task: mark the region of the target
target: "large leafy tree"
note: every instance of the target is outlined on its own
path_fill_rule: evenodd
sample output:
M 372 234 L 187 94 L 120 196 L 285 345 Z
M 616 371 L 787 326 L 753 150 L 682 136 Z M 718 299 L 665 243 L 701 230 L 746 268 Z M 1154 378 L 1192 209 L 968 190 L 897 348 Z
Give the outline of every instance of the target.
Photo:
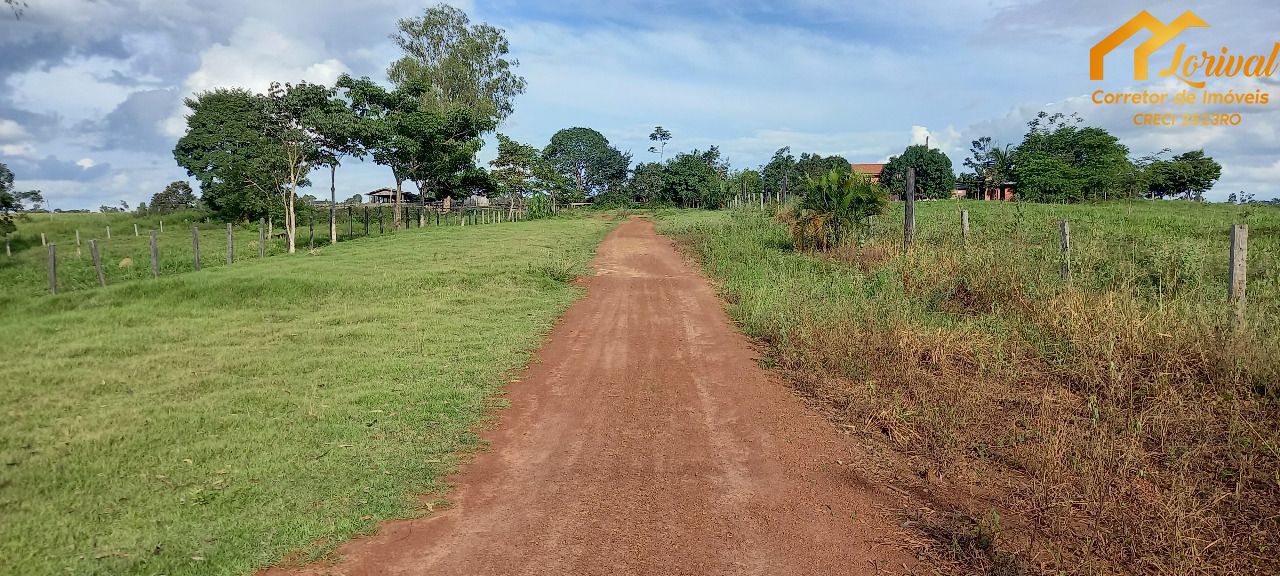
M 427 87 L 417 93 L 427 109 L 442 114 L 462 106 L 476 116 L 501 121 L 513 113 L 513 99 L 525 91 L 526 80 L 513 71 L 520 62 L 507 56 L 510 48 L 504 30 L 485 23 L 472 25 L 465 11 L 444 4 L 440 4 L 425 10 L 421 17 L 401 19 L 392 39 L 405 54 L 388 68 L 388 78 L 399 88 L 407 88 L 414 84 Z
M 851 170 L 851 163 L 845 158 L 838 155 L 824 156 L 820 154 L 802 153 L 795 165 L 802 178 L 817 178 L 825 176 L 831 171 L 838 169 Z
M 803 184 L 803 178 L 796 159 L 791 153 L 790 147 L 783 147 L 775 152 L 769 162 L 762 167 L 761 172 L 763 181 L 762 188 L 763 192 L 771 196 L 783 196 L 800 191 Z
M 169 184 L 160 192 L 153 194 L 148 211 L 161 214 L 190 209 L 196 207 L 198 200 L 189 183 L 185 181 L 174 181 Z
M 665 165 L 662 198 L 667 202 L 683 206 L 718 207 L 731 192 L 728 187 L 721 185 L 727 176 L 728 168 L 721 160 L 718 148 L 714 146 L 705 151 L 694 150 L 690 152 L 677 154 Z
M 630 155 L 623 153 L 611 146 L 608 140 L 596 130 L 582 127 L 561 129 L 553 135 L 549 144 L 543 151 L 543 155 L 557 171 L 573 182 L 581 198 L 591 197 L 608 189 L 620 186 L 625 180 L 630 164 Z
M 951 161 L 947 155 L 938 150 L 921 145 L 913 145 L 907 147 L 901 155 L 891 157 L 880 175 L 880 184 L 894 194 L 905 195 L 907 167 L 915 168 L 916 197 L 920 198 L 939 199 L 951 197 L 955 188 L 956 180 Z
M 403 182 L 413 180 L 425 199 L 427 195 L 441 197 L 457 190 L 483 190 L 491 187 L 487 173 L 475 166 L 474 158 L 481 145 L 479 135 L 494 128 L 494 120 L 462 105 L 438 112 L 424 105 L 423 95 L 430 89 L 420 82 L 410 82 L 403 86 L 389 90 L 366 78 L 356 79 L 343 74 L 337 85 L 344 89 L 357 119 L 360 143 L 378 163 L 391 168 L 397 189 L 393 210 L 393 227 L 398 229 L 402 221 Z
M 1187 199 L 1202 200 L 1205 192 L 1211 188 L 1221 175 L 1221 165 L 1201 149 L 1180 154 L 1168 160 L 1158 159 L 1146 165 L 1144 175 L 1150 194 L 1155 197 L 1182 197 Z
M 267 95 L 266 109 L 269 120 L 268 134 L 279 143 L 285 173 L 284 210 L 288 253 L 296 251 L 297 221 L 295 204 L 299 188 L 310 184 L 306 177 L 317 166 L 334 162 L 322 147 L 327 142 L 322 132 L 322 118 L 325 111 L 334 105 L 334 89 L 322 85 L 303 82 L 296 85 L 272 83 Z
M 1118 194 L 1127 195 L 1136 174 L 1136 168 L 1128 157 L 1128 148 L 1104 129 L 1095 127 L 1081 127 L 1082 121 L 1077 115 L 1049 114 L 1041 111 L 1028 125 L 1028 131 L 1015 153 L 1013 172 L 1020 199 L 1039 202 L 1073 202 L 1108 199 Z
M 490 162 L 491 169 L 490 174 L 498 189 L 513 200 L 510 209 L 515 211 L 515 201 L 522 198 L 543 196 L 552 201 L 569 189 L 570 185 L 563 175 L 555 171 L 545 159 L 537 148 L 514 140 L 503 134 L 498 134 L 498 153 L 496 158 Z
M 220 217 L 227 220 L 246 219 L 270 216 L 281 206 L 276 200 L 284 193 L 288 179 L 288 170 L 281 141 L 273 136 L 274 130 L 266 98 L 241 88 L 222 88 L 198 94 L 184 101 L 190 112 L 187 118 L 187 132 L 177 143 L 173 152 L 177 164 L 200 183 L 202 201 Z

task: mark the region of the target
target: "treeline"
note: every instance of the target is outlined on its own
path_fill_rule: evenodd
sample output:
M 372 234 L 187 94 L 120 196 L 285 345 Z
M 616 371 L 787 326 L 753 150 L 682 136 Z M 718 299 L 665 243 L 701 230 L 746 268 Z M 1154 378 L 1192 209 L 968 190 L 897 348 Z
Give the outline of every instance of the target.
M 392 227 L 402 227 L 403 184 L 413 182 L 422 197 L 444 198 L 494 192 L 494 180 L 474 162 L 484 135 L 513 112 L 513 98 L 525 90 L 525 80 L 513 72 L 518 62 L 505 58 L 509 50 L 504 31 L 487 24 L 472 24 L 465 12 L 442 4 L 426 10 L 421 17 L 401 19 L 392 38 L 404 54 L 387 68 L 388 87 L 368 78 L 340 77 L 334 85 L 273 83 L 265 95 L 241 88 L 219 88 L 187 98 L 187 131 L 174 148 L 175 161 L 200 183 L 202 203 L 224 220 L 248 220 L 265 217 L 283 221 L 289 252 L 296 250 L 298 189 L 310 185 L 309 175 L 317 168 L 329 168 L 330 201 L 336 201 L 336 169 L 348 158 L 368 158 L 389 169 L 396 188 Z
M 963 162 L 968 171 L 959 177 L 960 186 L 971 192 L 990 192 L 1012 187 L 1021 201 L 1065 203 L 1139 197 L 1158 198 L 1181 198 L 1200 201 L 1221 175 L 1221 165 L 1199 149 L 1171 156 L 1167 149 L 1149 156 L 1130 158 L 1128 147 L 1103 128 L 1086 126 L 1078 115 L 1040 112 L 1028 125 L 1028 130 L 1019 144 L 1001 146 L 988 136 L 971 142 L 970 156 Z

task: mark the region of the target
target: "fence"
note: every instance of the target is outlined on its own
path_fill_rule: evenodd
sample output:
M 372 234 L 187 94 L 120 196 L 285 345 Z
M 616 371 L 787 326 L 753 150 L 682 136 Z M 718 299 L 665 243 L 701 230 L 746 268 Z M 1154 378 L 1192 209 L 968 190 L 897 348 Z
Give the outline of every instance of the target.
M 1034 250 L 1041 263 L 1052 268 L 1052 276 L 1042 277 L 1066 289 L 1080 285 L 1079 271 L 1083 268 L 1085 285 L 1098 285 L 1098 268 L 1115 268 L 1114 262 L 1100 260 L 1098 242 L 1134 241 L 1134 259 L 1142 257 L 1131 234 L 1116 235 L 1099 230 L 1095 220 L 1085 217 L 1083 252 L 1077 255 L 1070 210 L 1053 211 L 1053 229 L 1046 229 L 1043 222 L 1017 232 L 1001 227 L 995 230 L 983 230 L 981 221 L 975 229 L 968 209 L 960 209 L 957 217 L 931 211 L 926 241 L 933 248 L 953 247 L 965 250 L 978 249 L 970 240 L 976 234 L 1007 247 L 1006 257 L 1019 250 Z M 1243 324 L 1246 312 L 1248 228 L 1245 224 L 1231 223 L 1229 229 L 1230 249 L 1214 248 L 1207 253 L 1197 251 L 1195 255 L 1204 265 L 1197 265 L 1193 259 L 1187 265 L 1175 245 L 1167 250 L 1178 259 L 1156 273 L 1167 274 L 1169 269 L 1189 265 L 1191 269 L 1171 272 L 1176 278 L 1185 273 L 1195 274 L 1197 270 L 1226 270 L 1228 277 L 1225 293 L 1232 315 L 1231 321 L 1237 327 Z M 868 219 L 869 234 L 882 243 L 888 238 L 896 244 L 900 235 L 902 253 L 910 255 L 917 249 L 921 231 L 917 226 L 916 181 L 914 171 L 909 169 L 906 178 L 906 189 L 901 202 L 893 204 L 890 214 L 901 217 L 901 229 L 895 221 L 882 214 L 880 222 L 873 216 Z M 776 207 L 774 197 L 756 194 L 731 198 L 729 205 L 750 211 L 770 210 Z M 1196 238 L 1226 240 L 1227 227 L 1221 218 L 1215 228 L 1199 227 Z M 1260 263 L 1265 271 L 1275 252 L 1275 241 L 1264 236 Z M 1169 289 L 1162 279 L 1157 279 L 1152 294 Z M 1264 280 L 1263 289 L 1273 294 L 1275 282 Z M 1014 205 L 1018 215 L 1011 220 L 1021 221 L 1022 208 Z M 1157 262 L 1157 266 L 1166 266 L 1165 262 Z M 1113 274 L 1121 274 L 1116 270 L 1108 270 Z
M 72 253 L 62 252 L 47 232 L 38 233 L 44 250 L 47 293 L 56 294 L 70 287 L 107 286 L 110 263 L 117 257 L 113 279 L 129 280 L 147 277 L 141 270 L 148 270 L 152 279 L 167 274 L 199 271 L 205 266 L 218 264 L 217 248 L 211 253 L 208 248 L 225 241 L 225 264 L 230 265 L 250 254 L 263 258 L 287 252 L 287 232 L 263 218 L 254 226 L 238 226 L 228 223 L 225 228 L 195 225 L 191 226 L 189 240 L 184 233 L 164 235 L 164 223 L 160 221 L 158 230 L 145 230 L 135 223 L 133 236 L 111 238 L 110 225 L 101 229 L 105 239 L 89 238 L 90 266 L 65 266 Z M 389 204 L 345 204 L 332 207 L 326 204 L 307 204 L 298 207 L 295 246 L 303 250 L 331 243 L 331 239 L 346 241 L 368 236 L 389 234 L 393 227 L 393 206 Z M 457 226 L 480 226 L 528 219 L 528 208 L 524 206 L 454 206 L 447 210 L 435 206 L 401 205 L 401 227 L 406 229 Z M 82 229 L 74 231 L 75 250 L 72 262 L 82 262 Z M 15 259 L 13 238 L 5 235 L 5 256 Z M 150 261 L 150 268 L 143 268 L 133 262 L 141 251 Z M 316 231 L 317 223 L 324 228 L 318 238 Z

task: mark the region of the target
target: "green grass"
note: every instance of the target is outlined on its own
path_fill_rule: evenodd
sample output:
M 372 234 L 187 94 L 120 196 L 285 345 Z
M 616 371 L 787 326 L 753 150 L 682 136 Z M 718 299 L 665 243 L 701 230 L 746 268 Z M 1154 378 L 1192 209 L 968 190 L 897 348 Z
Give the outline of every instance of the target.
M 92 265 L 88 241 L 97 239 L 106 280 L 110 284 L 153 277 L 150 262 L 149 231 L 157 231 L 160 275 L 170 275 L 194 270 L 192 227 L 197 228 L 200 236 L 201 269 L 226 265 L 226 223 L 209 220 L 205 212 L 193 211 L 164 215 L 137 216 L 130 214 L 66 213 L 25 215 L 17 221 L 18 230 L 9 236 L 12 257 L 0 253 L 0 308 L 10 299 L 47 293 L 47 249 L 41 245 L 41 233 L 47 242 L 56 245 L 59 292 L 67 292 L 98 287 L 98 280 Z M 299 213 L 297 250 L 305 251 L 310 245 L 309 216 L 314 218 L 314 246 L 328 245 L 327 210 L 315 207 L 311 215 L 304 206 Z M 234 257 L 238 262 L 258 258 L 258 223 L 236 223 L 233 229 Z M 359 209 L 349 212 L 342 206 L 338 212 L 339 241 L 365 238 L 363 213 Z M 369 236 L 383 235 L 391 231 L 391 206 L 382 207 L 383 228 L 381 233 L 377 206 L 370 209 Z M 265 256 L 273 256 L 286 253 L 282 227 L 276 222 L 266 243 Z M 457 212 L 443 217 L 442 223 L 457 226 Z M 412 207 L 405 217 L 412 218 L 415 231 L 417 207 Z M 77 230 L 81 241 L 78 253 L 76 243 Z M 138 227 L 138 236 L 134 232 L 135 223 Z M 108 226 L 112 237 L 106 237 Z
M 1280 209 L 1166 202 L 1140 202 L 1074 206 L 942 201 L 917 204 L 917 246 L 909 256 L 902 253 L 902 204 L 895 203 L 858 245 L 825 255 L 794 252 L 786 225 L 757 210 L 660 212 L 658 229 L 687 245 L 718 284 L 737 323 L 765 344 L 767 362 L 786 372 L 799 391 L 828 403 L 835 419 L 898 450 L 921 477 L 931 472 L 957 493 L 980 495 L 951 502 L 957 511 L 976 520 L 997 509 L 1011 527 L 992 549 L 962 554 L 952 540 L 939 548 L 977 564 L 958 571 L 973 572 L 1001 564 L 996 552 L 1067 573 L 1275 573 L 1280 518 L 1280 341 Z M 1227 294 L 1229 226 L 1249 224 L 1249 284 L 1244 326 L 1234 327 Z M 1071 287 L 1059 280 L 1058 219 L 1070 220 L 1073 239 Z M 961 240 L 959 212 L 969 210 L 972 235 L 967 245 Z
M 417 495 L 443 490 L 441 480 L 478 441 L 474 433 L 506 378 L 523 366 L 559 314 L 582 292 L 564 280 L 584 267 L 609 224 L 597 218 L 418 229 L 321 248 L 317 254 L 255 258 L 194 273 L 175 273 L 50 296 L 27 290 L 6 297 L 0 310 L 0 383 L 0 574 L 246 574 L 286 557 L 313 558 L 350 536 L 371 530 L 378 521 L 422 513 Z M 24 284 L 0 268 L 7 289 Z

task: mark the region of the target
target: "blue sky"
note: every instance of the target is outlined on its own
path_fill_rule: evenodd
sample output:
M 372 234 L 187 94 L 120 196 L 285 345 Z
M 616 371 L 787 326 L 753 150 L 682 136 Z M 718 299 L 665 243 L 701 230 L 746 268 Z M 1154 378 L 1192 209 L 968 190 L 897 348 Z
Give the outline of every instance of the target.
M 1087 100 L 1092 90 L 1172 89 L 1172 80 L 1132 81 L 1132 41 L 1107 59 L 1108 80 L 1088 80 L 1088 47 L 1144 8 L 1166 22 L 1190 8 L 1212 25 L 1179 36 L 1193 51 L 1229 45 L 1234 52 L 1267 52 L 1279 38 L 1269 2 L 1183 2 L 961 0 L 935 3 L 880 1 L 706 2 L 476 1 L 455 3 L 474 18 L 505 28 L 529 90 L 516 100 L 516 112 L 498 131 L 540 147 L 561 127 L 590 126 L 639 160 L 649 159 L 647 135 L 658 124 L 675 134 L 667 152 L 718 145 L 735 167 L 758 167 L 781 145 L 798 152 L 844 155 L 854 162 L 878 162 L 927 137 L 959 166 L 972 139 L 985 135 L 1016 144 L 1037 110 L 1075 112 L 1120 136 L 1135 156 L 1170 147 L 1175 152 L 1202 147 L 1225 166 L 1211 199 L 1242 190 L 1263 197 L 1280 197 L 1280 118 L 1273 106 L 1224 108 L 1245 114 L 1240 127 L 1134 127 L 1131 109 L 1097 107 Z M 78 208 L 144 201 L 170 181 L 186 178 L 169 153 L 183 129 L 181 99 L 200 90 L 233 84 L 263 91 L 272 80 L 330 82 L 343 71 L 380 79 L 396 52 L 387 37 L 397 18 L 419 14 L 429 3 L 392 0 L 349 2 L 290 0 L 33 0 L 22 20 L 0 17 L 0 159 L 15 171 L 20 189 L 42 188 L 54 208 Z M 388 168 L 351 162 L 338 172 L 340 198 L 391 184 Z M 1216 89 L 1267 90 L 1276 98 L 1276 78 L 1220 80 Z M 1155 54 L 1152 71 L 1168 62 L 1173 45 Z M 480 155 L 485 162 L 494 154 L 492 143 Z

